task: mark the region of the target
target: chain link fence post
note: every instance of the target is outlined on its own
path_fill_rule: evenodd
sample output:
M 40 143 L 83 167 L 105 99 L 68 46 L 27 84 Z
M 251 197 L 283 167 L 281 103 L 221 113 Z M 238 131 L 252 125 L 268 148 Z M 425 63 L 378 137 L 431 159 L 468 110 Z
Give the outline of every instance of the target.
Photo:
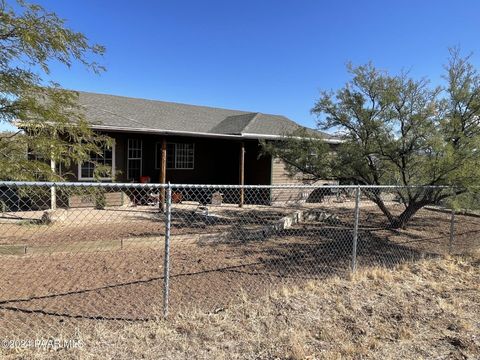
M 455 189 L 453 189 L 454 194 L 453 195 L 453 201 L 451 205 L 450 229 L 449 234 L 449 238 L 448 253 L 452 255 L 453 246 L 455 235 L 455 209 L 456 203 L 455 205 L 456 196 Z
M 353 242 L 352 257 L 351 272 L 355 272 L 357 264 L 356 265 L 357 259 L 357 253 L 358 231 L 359 222 L 360 202 L 360 196 L 361 194 L 360 187 L 356 187 L 355 198 L 355 217 L 353 233 Z
M 167 186 L 166 197 L 165 222 L 165 241 L 164 264 L 164 273 L 163 296 L 163 313 L 165 319 L 168 315 L 169 305 L 169 288 L 170 266 L 170 242 L 171 220 L 172 191 L 170 181 Z

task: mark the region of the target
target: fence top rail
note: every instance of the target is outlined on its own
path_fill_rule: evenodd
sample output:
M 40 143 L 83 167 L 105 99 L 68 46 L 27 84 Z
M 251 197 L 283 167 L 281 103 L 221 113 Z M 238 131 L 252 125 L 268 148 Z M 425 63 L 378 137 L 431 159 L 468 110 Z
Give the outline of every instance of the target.
M 297 184 L 258 185 L 239 185 L 207 184 L 178 184 L 146 183 L 130 183 L 86 182 L 49 182 L 27 181 L 0 181 L 0 186 L 15 187 L 27 187 L 31 186 L 46 187 L 58 186 L 59 187 L 95 187 L 118 188 L 166 188 L 170 187 L 174 189 L 196 188 L 215 189 L 317 189 L 321 188 L 328 189 L 354 189 L 358 188 L 363 189 L 417 189 L 445 189 L 454 188 L 451 186 L 438 186 L 412 185 L 408 186 L 400 185 L 346 185 L 324 184 L 311 185 Z
M 154 183 L 118 183 L 96 182 L 40 182 L 18 181 L 0 181 L 0 186 L 15 187 L 27 187 L 31 186 L 44 187 L 53 187 L 51 186 L 60 187 L 95 187 L 118 188 L 166 188 L 170 185 L 166 184 Z
M 412 189 L 416 188 L 431 189 L 446 189 L 453 188 L 450 186 L 433 186 L 413 185 L 409 186 L 395 185 L 346 185 L 324 184 L 313 184 L 309 185 L 299 184 L 287 184 L 265 185 L 223 185 L 201 184 L 169 184 L 173 188 L 204 188 L 249 189 L 317 189 L 321 188 L 328 189 L 354 189 L 358 188 L 363 189 L 405 189 L 409 188 Z

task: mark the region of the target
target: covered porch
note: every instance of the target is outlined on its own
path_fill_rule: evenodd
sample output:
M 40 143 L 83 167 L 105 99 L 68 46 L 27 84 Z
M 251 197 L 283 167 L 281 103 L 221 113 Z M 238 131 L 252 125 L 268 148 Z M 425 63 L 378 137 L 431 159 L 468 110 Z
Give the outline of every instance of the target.
M 164 136 L 141 134 L 109 133 L 115 140 L 115 149 L 116 181 L 125 182 L 143 182 L 185 184 L 266 185 L 271 184 L 272 162 L 270 156 L 259 156 L 261 148 L 258 140 L 230 139 L 178 136 Z M 245 203 L 264 203 L 270 200 L 268 195 L 258 199 L 249 198 L 248 193 L 242 189 L 237 192 L 227 191 L 224 195 L 224 201 L 230 203 L 237 203 L 241 206 Z M 207 190 L 181 194 L 184 199 L 206 202 L 212 195 Z

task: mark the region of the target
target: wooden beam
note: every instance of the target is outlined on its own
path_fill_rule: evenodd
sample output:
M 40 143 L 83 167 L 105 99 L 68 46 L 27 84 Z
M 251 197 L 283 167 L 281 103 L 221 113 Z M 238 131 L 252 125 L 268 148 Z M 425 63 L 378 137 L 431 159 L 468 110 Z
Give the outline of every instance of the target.
M 161 156 L 160 177 L 159 181 L 162 185 L 166 183 L 166 168 L 167 146 L 166 139 L 164 136 L 162 140 Z M 160 191 L 159 202 L 160 209 L 164 210 L 165 206 L 165 189 L 161 189 Z
M 244 142 L 241 142 L 240 149 L 239 171 L 239 183 L 242 187 L 244 184 L 244 171 L 245 153 L 245 149 Z M 240 194 L 239 205 L 241 208 L 244 204 L 244 187 L 240 188 Z

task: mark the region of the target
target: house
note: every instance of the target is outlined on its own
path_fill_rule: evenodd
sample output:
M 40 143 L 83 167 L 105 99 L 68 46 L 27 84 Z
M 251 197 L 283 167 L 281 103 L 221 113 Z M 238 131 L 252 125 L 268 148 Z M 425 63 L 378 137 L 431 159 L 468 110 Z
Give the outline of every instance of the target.
M 95 156 L 92 161 L 78 164 L 70 181 L 93 181 L 94 161 L 112 166 L 112 178 L 104 178 L 103 181 L 131 182 L 148 181 L 156 183 L 195 184 L 228 184 L 263 185 L 306 182 L 302 177 L 290 177 L 282 161 L 266 156 L 260 156 L 260 139 L 276 141 L 301 126 L 284 116 L 159 101 L 85 92 L 79 92 L 79 102 L 85 110 L 86 119 L 91 123 L 92 128 L 113 138 L 114 142 L 112 149 L 105 150 L 103 156 Z M 327 142 L 334 144 L 340 143 L 338 138 L 322 133 Z

